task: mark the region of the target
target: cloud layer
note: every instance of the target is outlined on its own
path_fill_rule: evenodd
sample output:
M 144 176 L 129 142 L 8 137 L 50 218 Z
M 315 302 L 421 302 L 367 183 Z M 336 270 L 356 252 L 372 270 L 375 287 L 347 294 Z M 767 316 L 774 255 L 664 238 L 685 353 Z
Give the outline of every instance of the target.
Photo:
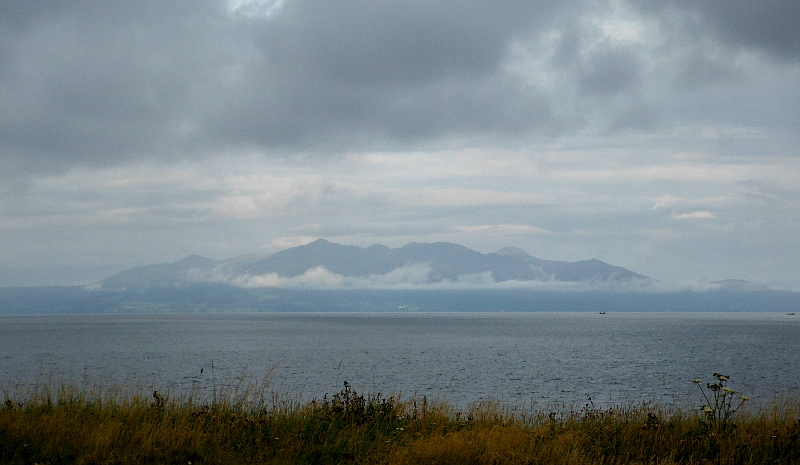
M 221 258 L 249 252 L 273 251 L 321 237 L 354 244 L 447 240 L 485 251 L 515 244 L 544 259 L 574 260 L 596 257 L 663 280 L 745 278 L 800 290 L 800 247 L 789 238 L 800 237 L 800 91 L 800 36 L 797 32 L 798 2 L 587 0 L 481 2 L 246 0 L 100 2 L 38 0 L 0 3 L 0 266 L 0 285 L 86 283 L 132 265 L 174 260 L 194 252 Z
M 314 267 L 299 275 L 290 277 L 281 276 L 277 273 L 270 273 L 262 275 L 234 275 L 218 269 L 207 271 L 196 269 L 189 270 L 188 277 L 193 281 L 207 283 L 222 283 L 243 288 L 264 288 L 346 290 L 364 289 L 383 290 L 424 290 L 445 289 L 449 290 L 486 289 L 528 289 L 546 291 L 583 291 L 600 290 L 620 292 L 666 292 L 680 290 L 707 290 L 721 287 L 721 285 L 686 284 L 686 283 L 666 285 L 647 279 L 618 282 L 577 282 L 550 280 L 534 280 L 522 281 L 518 280 L 494 281 L 491 271 L 458 275 L 455 279 L 447 279 L 431 282 L 432 267 L 425 263 L 415 263 L 396 269 L 384 274 L 372 274 L 364 276 L 345 276 L 329 271 L 323 266 Z
M 173 159 L 251 150 L 271 152 L 412 149 L 475 144 L 511 145 L 578 132 L 649 132 L 671 127 L 709 124 L 732 128 L 757 126 L 764 130 L 797 129 L 798 92 L 782 84 L 797 76 L 800 45 L 795 25 L 800 9 L 792 0 L 768 4 L 701 2 L 574 1 L 428 2 L 287 0 L 272 2 L 128 2 L 107 3 L 83 1 L 6 3 L 0 11 L 4 29 L 0 54 L 0 128 L 6 173 L 57 173 L 78 166 L 111 166 L 133 159 Z M 766 93 L 765 98 L 741 98 L 741 88 Z

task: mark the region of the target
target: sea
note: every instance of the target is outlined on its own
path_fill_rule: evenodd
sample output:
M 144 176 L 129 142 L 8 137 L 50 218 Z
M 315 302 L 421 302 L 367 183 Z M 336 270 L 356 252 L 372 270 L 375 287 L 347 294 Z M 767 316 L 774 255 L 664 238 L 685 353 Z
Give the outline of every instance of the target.
M 701 402 L 700 388 L 691 380 L 713 381 L 712 372 L 730 376 L 729 386 L 752 399 L 753 405 L 767 405 L 800 394 L 800 316 L 777 313 L 584 312 L 498 313 L 407 313 L 100 314 L 0 316 L 0 398 L 18 397 L 34 390 L 66 384 L 92 393 L 116 388 L 144 394 L 156 389 L 175 398 L 210 399 L 214 396 L 258 392 L 260 396 L 307 401 L 340 391 L 346 383 L 359 393 L 446 402 L 461 410 L 478 403 L 493 402 L 512 408 L 548 409 L 652 403 L 668 408 L 693 409 Z

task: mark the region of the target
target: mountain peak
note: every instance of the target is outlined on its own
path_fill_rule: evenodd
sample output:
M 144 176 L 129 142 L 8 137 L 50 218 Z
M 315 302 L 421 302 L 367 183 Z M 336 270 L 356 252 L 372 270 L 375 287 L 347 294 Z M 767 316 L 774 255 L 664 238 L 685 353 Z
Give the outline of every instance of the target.
M 263 286 L 262 282 L 282 286 L 326 287 L 334 283 L 345 286 L 400 286 L 404 285 L 470 283 L 489 285 L 505 282 L 548 281 L 596 283 L 617 283 L 647 278 L 623 268 L 607 264 L 595 259 L 572 263 L 537 259 L 518 247 L 505 247 L 494 253 L 484 254 L 461 245 L 447 242 L 425 243 L 410 243 L 398 248 L 391 248 L 376 243 L 368 247 L 337 244 L 321 238 L 307 244 L 290 248 L 265 256 L 254 255 L 218 261 L 196 255 L 192 255 L 174 263 L 146 266 L 122 272 L 103 281 L 103 287 L 107 289 L 144 289 L 152 287 L 178 287 L 208 280 L 212 282 L 242 283 L 246 286 Z
M 209 265 L 215 263 L 215 260 L 195 254 L 192 254 L 180 260 L 179 263 L 186 265 L 192 266 L 196 266 L 200 267 Z
M 508 246 L 502 248 L 495 253 L 495 255 L 524 257 L 531 256 L 526 251 L 520 248 L 512 246 Z
M 304 245 L 303 245 L 299 247 L 318 246 L 339 245 L 321 238 Z

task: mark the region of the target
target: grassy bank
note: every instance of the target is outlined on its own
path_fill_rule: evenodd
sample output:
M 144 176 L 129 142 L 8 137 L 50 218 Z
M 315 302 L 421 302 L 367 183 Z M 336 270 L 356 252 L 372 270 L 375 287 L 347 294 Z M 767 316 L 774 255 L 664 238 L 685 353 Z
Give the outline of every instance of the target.
M 711 421 L 703 413 L 667 411 L 647 405 L 595 410 L 590 404 L 580 409 L 546 412 L 516 412 L 491 404 L 478 405 L 466 411 L 457 411 L 446 404 L 359 395 L 346 385 L 342 391 L 317 401 L 299 403 L 251 392 L 217 397 L 204 404 L 190 399 L 175 400 L 156 392 L 145 395 L 78 391 L 72 388 L 46 389 L 18 398 L 7 398 L 0 410 L 0 464 L 124 463 L 225 464 L 253 463 L 290 464 L 362 463 L 369 464 L 800 464 L 800 404 L 793 402 L 776 403 L 772 409 L 752 415 L 744 411 L 724 423 Z

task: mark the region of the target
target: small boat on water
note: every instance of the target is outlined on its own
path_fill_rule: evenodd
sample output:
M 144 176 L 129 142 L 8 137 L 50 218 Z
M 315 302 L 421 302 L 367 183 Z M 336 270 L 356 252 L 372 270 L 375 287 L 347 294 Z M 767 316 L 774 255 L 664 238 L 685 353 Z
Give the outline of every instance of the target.
M 600 315 L 604 315 L 607 313 L 604 311 L 600 311 L 599 313 Z
M 789 312 L 791 313 L 787 313 L 787 315 L 792 316 L 796 315 L 795 314 L 795 312 Z

